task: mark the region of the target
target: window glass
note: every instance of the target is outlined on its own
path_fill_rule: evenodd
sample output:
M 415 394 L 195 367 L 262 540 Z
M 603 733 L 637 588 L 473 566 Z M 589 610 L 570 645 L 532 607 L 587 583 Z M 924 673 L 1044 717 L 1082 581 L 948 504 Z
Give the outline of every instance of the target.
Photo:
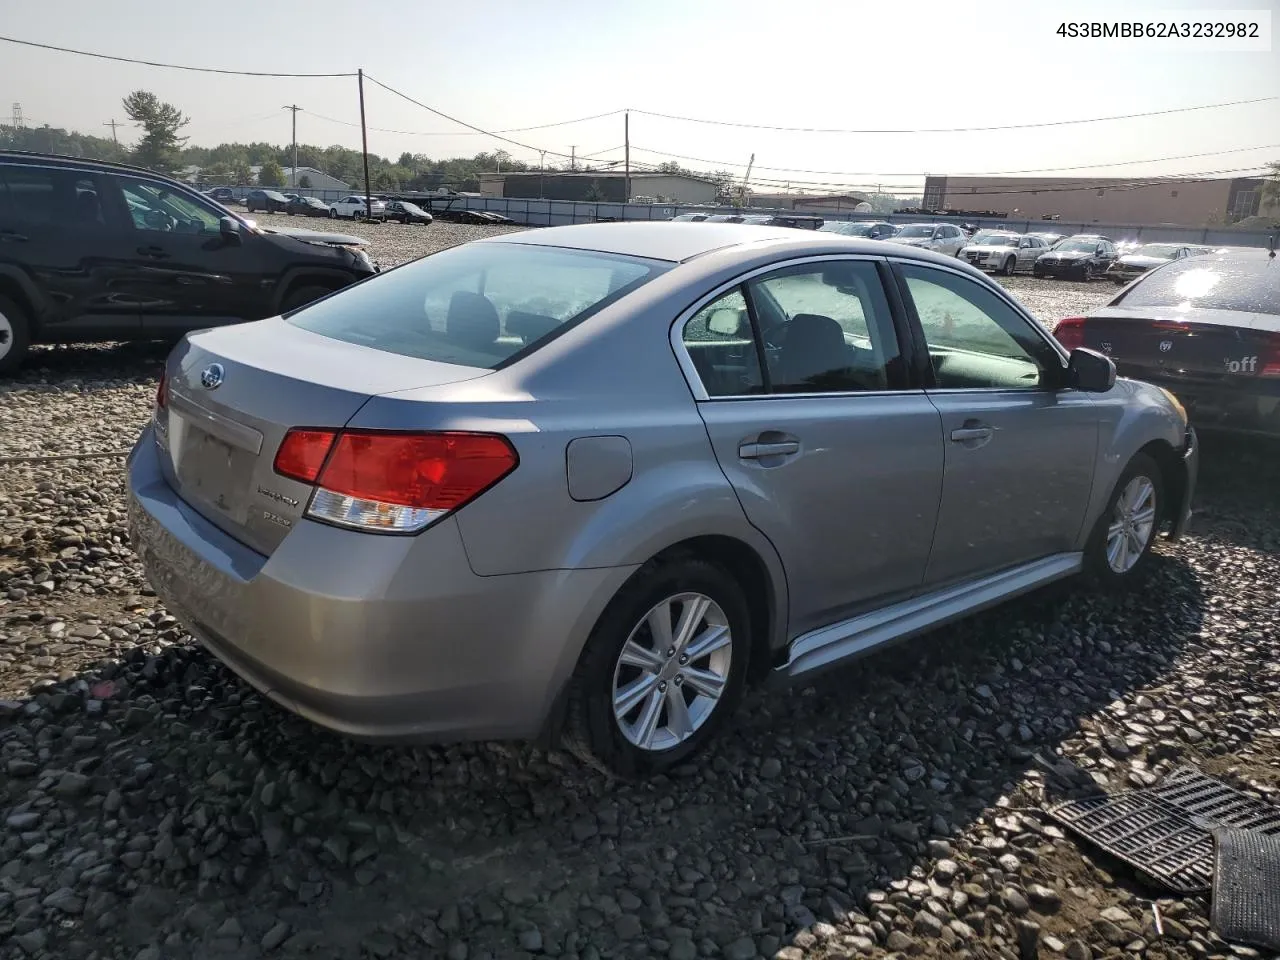
M 220 215 L 213 209 L 198 203 L 184 194 L 170 190 L 161 183 L 122 177 L 116 177 L 134 227 L 139 230 L 170 233 L 203 234 L 219 232 Z
M 709 397 L 738 396 L 762 392 L 763 387 L 760 359 L 752 333 L 746 301 L 739 287 L 703 306 L 686 324 L 682 332 L 683 341 Z
M 70 186 L 66 179 L 59 176 L 59 171 L 15 166 L 3 169 L 0 173 L 7 189 L 8 203 L 4 211 L 6 219 L 16 224 L 35 225 L 51 223 L 60 218 L 55 216 L 58 207 L 67 205 L 58 203 L 60 180 Z
M 997 296 L 969 279 L 945 271 L 902 263 L 901 268 L 925 336 L 938 388 L 1036 388 L 1041 382 L 1044 371 L 1061 363 L 1053 349 L 1029 327 L 1028 323 Z
M 1125 307 L 1162 308 L 1177 311 L 1209 309 L 1280 315 L 1280 260 L 1272 261 L 1263 251 L 1256 255 L 1247 255 L 1215 261 L 1192 257 L 1172 262 L 1148 273 L 1135 285 L 1112 302 Z
M 464 244 L 426 257 L 381 275 L 375 283 L 359 284 L 301 309 L 287 318 L 297 326 L 332 338 L 406 356 L 491 369 L 570 322 L 619 298 L 664 270 L 664 266 L 635 258 L 511 243 Z
M 750 288 L 766 349 L 766 364 L 771 391 L 777 393 L 885 390 L 890 387 L 890 372 L 901 357 L 888 308 L 875 266 L 867 261 L 833 261 L 823 264 L 808 264 L 787 268 L 751 282 Z

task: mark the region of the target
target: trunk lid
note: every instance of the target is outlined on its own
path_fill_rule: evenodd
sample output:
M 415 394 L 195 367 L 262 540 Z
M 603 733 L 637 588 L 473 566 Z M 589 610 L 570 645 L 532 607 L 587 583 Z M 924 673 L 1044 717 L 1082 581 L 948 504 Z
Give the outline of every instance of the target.
M 332 339 L 275 318 L 190 334 L 171 354 L 166 367 L 168 404 L 156 419 L 166 479 L 186 503 L 220 529 L 263 554 L 269 556 L 302 517 L 313 487 L 275 473 L 273 464 L 279 446 L 290 427 L 342 427 L 373 395 L 458 382 L 488 375 L 488 370 L 406 357 Z
M 1151 309 L 1116 307 L 1104 308 L 1089 316 L 1084 326 L 1084 345 L 1109 354 L 1122 375 L 1160 380 L 1223 386 L 1260 376 L 1280 342 L 1280 318 L 1267 314 L 1222 310 L 1191 310 L 1171 320 L 1169 313 L 1157 318 Z

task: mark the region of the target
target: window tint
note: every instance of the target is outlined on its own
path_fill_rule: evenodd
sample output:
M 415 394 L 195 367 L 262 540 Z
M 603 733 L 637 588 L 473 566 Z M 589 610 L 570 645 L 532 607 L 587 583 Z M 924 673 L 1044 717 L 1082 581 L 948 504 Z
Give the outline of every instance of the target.
M 122 177 L 114 177 L 120 188 L 134 227 L 139 230 L 190 234 L 219 233 L 220 216 L 215 210 L 204 206 L 182 193 L 171 190 L 161 183 Z
M 892 371 L 901 357 L 887 304 L 874 263 L 855 261 L 834 261 L 824 264 L 807 264 L 788 268 L 749 283 L 765 346 L 768 377 L 772 392 L 779 393 L 882 390 L 890 388 Z
M 1209 309 L 1280 315 L 1280 259 L 1273 261 L 1264 254 L 1217 261 L 1207 261 L 1199 257 L 1190 257 L 1161 266 L 1148 274 L 1112 303 L 1126 307 L 1162 307 L 1182 310 Z
M 709 397 L 737 396 L 762 392 L 763 386 L 760 359 L 752 333 L 746 301 L 740 289 L 736 288 L 703 307 L 686 323 L 682 333 L 683 341 Z
M 517 353 L 563 326 L 616 300 L 667 268 L 652 262 L 634 258 L 510 243 L 478 243 L 458 246 L 421 259 L 308 306 L 287 317 L 297 326 L 332 338 L 406 356 L 484 368 L 495 369 Z
M 943 389 L 970 388 L 1037 388 L 1046 369 L 1061 363 L 1052 348 L 1030 328 L 1027 322 L 991 291 L 964 277 L 931 268 L 902 264 L 899 268 L 903 274 L 922 327 L 933 365 L 936 387 Z

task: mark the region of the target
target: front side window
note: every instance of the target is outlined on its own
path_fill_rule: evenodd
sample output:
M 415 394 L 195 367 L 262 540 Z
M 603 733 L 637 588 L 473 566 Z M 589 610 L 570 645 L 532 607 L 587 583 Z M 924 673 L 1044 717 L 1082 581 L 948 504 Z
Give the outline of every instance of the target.
M 475 243 L 454 247 L 413 262 L 303 308 L 287 317 L 290 323 L 328 337 L 405 356 L 495 370 L 564 327 L 608 305 L 667 269 L 667 265 L 637 258 L 513 243 Z
M 832 261 L 785 268 L 748 284 L 766 348 L 766 367 L 772 393 L 853 392 L 889 389 L 900 354 L 888 307 L 875 264 L 863 261 Z
M 1002 299 L 972 280 L 949 272 L 912 264 L 900 265 L 928 347 L 938 389 L 972 389 L 976 388 L 1033 389 L 1043 384 L 1050 369 L 1062 366 L 1055 351 Z
M 145 231 L 199 234 L 219 233 L 221 217 L 216 210 L 203 206 L 184 194 L 171 190 L 161 183 L 118 176 L 114 178 L 120 189 L 134 227 Z
M 683 343 L 710 398 L 748 395 L 762 392 L 763 382 L 759 353 L 753 335 L 746 301 L 739 287 L 717 298 L 702 308 L 686 323 L 682 332 Z

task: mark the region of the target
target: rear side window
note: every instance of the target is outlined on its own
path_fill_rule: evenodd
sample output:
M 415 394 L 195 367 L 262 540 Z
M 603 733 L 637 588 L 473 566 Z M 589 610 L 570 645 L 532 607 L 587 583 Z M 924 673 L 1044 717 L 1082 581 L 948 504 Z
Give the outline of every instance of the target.
M 304 329 L 339 340 L 411 357 L 495 370 L 529 352 L 570 325 L 603 308 L 669 268 L 666 264 L 636 258 L 515 243 L 479 243 L 462 245 L 423 258 L 289 314 L 288 321 Z
M 1260 256 L 1214 262 L 1192 257 L 1172 262 L 1153 271 L 1113 301 L 1112 305 L 1136 308 L 1208 309 L 1280 315 L 1280 260 Z

